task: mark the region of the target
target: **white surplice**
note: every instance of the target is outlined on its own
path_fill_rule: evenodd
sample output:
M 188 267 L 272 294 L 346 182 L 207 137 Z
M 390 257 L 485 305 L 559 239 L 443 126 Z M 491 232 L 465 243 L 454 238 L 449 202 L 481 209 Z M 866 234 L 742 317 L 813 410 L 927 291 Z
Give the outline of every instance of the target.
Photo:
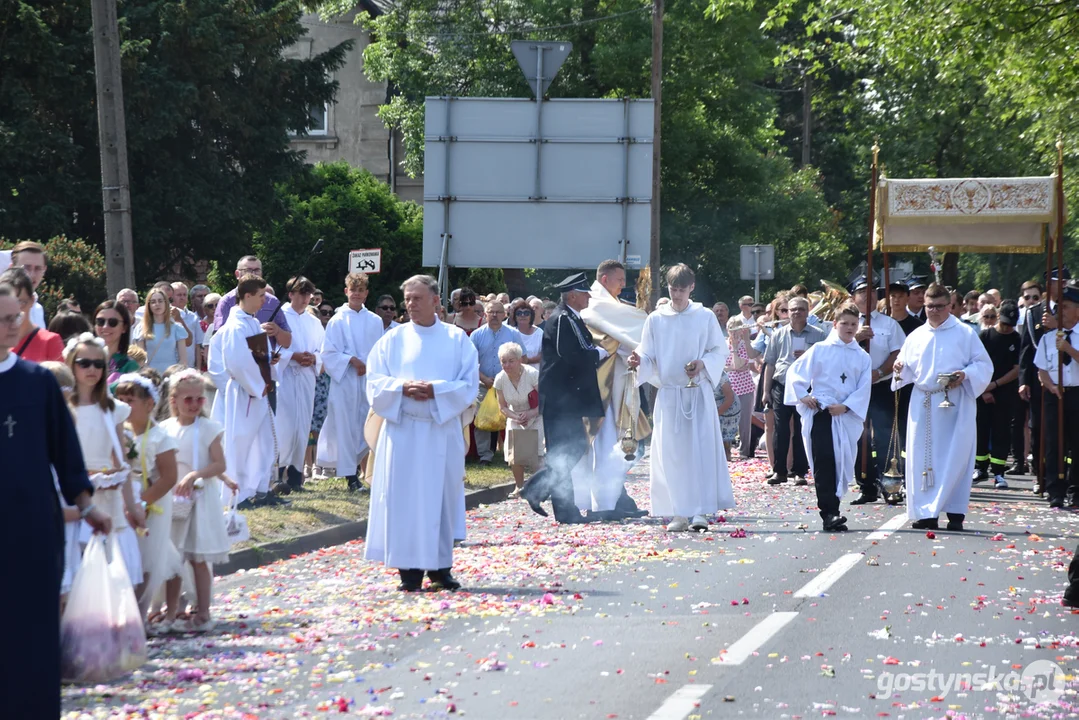
M 279 379 L 277 397 L 276 427 L 278 446 L 278 464 L 283 468 L 290 466 L 302 472 L 312 421 L 317 378 L 322 366 L 321 349 L 325 332 L 319 319 L 307 312 L 297 313 L 289 303 L 282 308 L 292 334 L 292 341 L 289 348 L 281 350 L 277 371 Z M 313 366 L 303 367 L 293 360 L 295 353 L 312 352 L 317 360 Z
M 369 356 L 367 394 L 373 411 L 385 419 L 376 444 L 365 557 L 393 568 L 432 570 L 449 568 L 452 564 L 453 540 L 464 538 L 464 467 L 465 449 L 461 415 L 473 404 L 479 384 L 478 354 L 464 331 L 437 321 L 428 328 L 409 322 L 390 331 L 375 346 Z M 403 397 L 403 383 L 416 379 L 432 383 L 435 399 L 423 401 Z
M 647 317 L 641 344 L 636 350 L 641 360 L 638 375 L 638 383 L 650 382 L 658 388 L 655 404 L 650 476 L 651 512 L 652 516 L 683 516 L 706 515 L 735 505 L 723 444 L 719 416 L 714 397 L 714 386 L 721 378 L 729 351 L 714 314 L 694 301 L 681 313 L 668 302 Z M 686 364 L 697 359 L 704 360 L 705 371 L 697 377 L 698 388 L 687 388 Z
M 317 465 L 336 468 L 338 476 L 357 475 L 357 466 L 368 450 L 363 431 L 369 408 L 365 387 L 367 378 L 358 374 L 349 362 L 353 356 L 366 364 L 371 348 L 384 335 L 383 321 L 364 307 L 356 311 L 345 305 L 338 309 L 326 327 L 321 352 L 322 361 L 331 381 L 327 402 L 327 415 L 317 444 Z
M 814 421 L 819 413 L 798 400 L 811 393 L 823 409 L 832 404 L 844 404 L 850 411 L 831 418 L 832 424 L 833 451 L 835 456 L 837 497 L 843 498 L 853 477 L 858 442 L 862 434 L 871 394 L 872 382 L 871 357 L 854 340 L 845 344 L 833 329 L 826 339 L 813 345 L 787 369 L 784 400 L 786 405 L 795 406 L 802 420 L 802 436 L 810 467 L 815 473 L 811 434 Z
M 215 403 L 220 403 L 223 410 L 224 444 L 227 472 L 239 486 L 237 501 L 241 502 L 268 488 L 274 460 L 274 442 L 271 412 L 268 400 L 264 393 L 266 384 L 248 345 L 247 338 L 263 332 L 258 319 L 236 307 L 212 341 L 212 346 L 221 350 L 220 363 L 228 378 L 223 391 L 218 393 Z M 267 338 L 267 353 L 269 353 L 269 342 Z
M 629 356 L 640 343 L 647 314 L 634 306 L 623 303 L 609 293 L 599 282 L 595 281 L 591 288 L 589 306 L 581 312 L 581 317 L 590 329 L 604 334 L 618 341 L 619 347 L 613 358 L 612 389 L 605 408 L 605 416 L 587 454 L 573 470 L 574 496 L 579 509 L 596 511 L 612 511 L 623 490 L 626 474 L 634 462 L 624 460 L 624 453 L 621 449 L 618 422 L 615 412 L 619 400 L 624 396 L 629 370 L 627 362 Z
M 976 400 L 985 390 L 993 375 L 992 362 L 975 329 L 951 316 L 936 329 L 927 323 L 915 329 L 907 338 L 898 358 L 903 364 L 902 372 L 893 381 L 893 388 L 914 384 L 909 407 L 906 443 L 906 485 L 908 517 L 915 520 L 939 517 L 941 512 L 967 514 L 976 449 Z M 967 375 L 961 386 L 948 392 L 948 397 L 955 407 L 939 408 L 945 396 L 937 380 L 938 374 L 963 371 Z

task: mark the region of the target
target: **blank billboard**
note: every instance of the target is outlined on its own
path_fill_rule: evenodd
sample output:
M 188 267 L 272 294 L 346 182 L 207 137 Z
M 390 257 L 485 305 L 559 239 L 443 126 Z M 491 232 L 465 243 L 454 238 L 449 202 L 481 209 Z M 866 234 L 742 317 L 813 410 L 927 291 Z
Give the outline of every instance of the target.
M 653 120 L 652 100 L 556 99 L 542 102 L 540 109 L 532 99 L 432 98 L 426 100 L 425 136 L 423 264 L 440 267 L 444 236 L 448 234 L 448 266 L 559 269 L 591 268 L 606 259 L 621 259 L 634 269 L 649 264 L 649 249 Z

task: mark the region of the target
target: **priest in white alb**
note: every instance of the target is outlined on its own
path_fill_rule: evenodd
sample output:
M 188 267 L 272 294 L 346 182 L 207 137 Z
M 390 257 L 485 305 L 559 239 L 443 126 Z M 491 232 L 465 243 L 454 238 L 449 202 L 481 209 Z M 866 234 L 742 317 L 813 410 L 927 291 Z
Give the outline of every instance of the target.
M 281 350 L 277 369 L 279 381 L 276 421 L 279 467 L 290 490 L 301 490 L 304 482 L 304 460 L 312 423 L 317 378 L 322 366 L 321 349 L 325 332 L 319 318 L 306 311 L 316 287 L 308 278 L 301 276 L 288 280 L 287 289 L 290 302 L 281 308 L 292 334 L 291 347 Z
M 905 475 L 908 515 L 915 529 L 937 529 L 940 512 L 948 513 L 948 530 L 962 530 L 969 504 L 976 449 L 976 400 L 985 390 L 992 378 L 993 364 L 975 329 L 950 314 L 950 292 L 944 286 L 933 283 L 925 292 L 925 305 L 927 323 L 915 329 L 907 338 L 894 366 L 893 389 L 914 384 L 908 414 Z M 943 387 L 940 379 L 947 373 L 952 376 Z M 950 406 L 940 407 L 946 398 Z
M 650 475 L 651 515 L 673 518 L 666 528 L 670 531 L 707 531 L 709 514 L 734 506 L 733 492 L 727 466 L 718 411 L 714 397 L 714 385 L 720 382 L 729 351 L 714 312 L 689 299 L 694 287 L 695 275 L 687 265 L 677 264 L 665 275 L 671 300 L 649 315 L 644 327 L 641 345 L 630 356 L 628 366 L 639 368 L 638 383 L 650 382 L 658 388 L 655 403 Z
M 227 381 L 214 400 L 221 405 L 224 428 L 224 450 L 228 472 L 239 486 L 237 498 L 243 509 L 250 507 L 252 498 L 265 498 L 269 491 L 274 455 L 273 419 L 268 399 L 269 383 L 258 364 L 247 339 L 264 332 L 255 314 L 262 306 L 266 292 L 266 280 L 254 275 L 244 275 L 237 285 L 237 302 L 224 324 L 214 337 L 214 350 L 220 350 L 220 366 Z M 270 349 L 268 337 L 264 351 L 268 362 Z
M 847 491 L 855 470 L 855 459 L 871 397 L 872 377 L 871 356 L 854 340 L 859 328 L 860 311 L 854 305 L 847 305 L 839 310 L 832 331 L 825 340 L 814 344 L 785 371 L 785 405 L 795 406 L 801 417 L 802 436 L 814 482 L 823 529 L 828 532 L 847 531 L 846 518 L 840 515 L 840 500 Z
M 367 274 L 357 272 L 347 275 L 345 291 L 349 303 L 338 309 L 326 327 L 321 353 L 322 362 L 331 379 L 331 383 L 328 395 L 326 420 L 320 433 L 317 446 L 317 464 L 323 467 L 335 467 L 337 475 L 347 478 L 349 491 L 358 491 L 361 487 L 357 468 L 362 465 L 368 450 L 363 431 L 369 407 L 365 390 L 368 354 L 384 332 L 382 320 L 364 306 L 369 287 Z
M 439 301 L 437 280 L 422 274 L 405 281 L 401 288 L 411 321 L 392 330 L 376 343 L 368 358 L 367 393 L 373 415 L 367 426 L 373 445 L 372 493 L 364 557 L 400 570 L 400 591 L 420 591 L 425 570 L 435 588 L 455 590 L 461 586 L 451 575 L 454 538 L 463 539 L 465 443 L 461 419 L 474 402 L 479 384 L 478 353 L 462 329 L 439 322 L 436 313 Z
M 597 428 L 589 451 L 573 470 L 575 503 L 582 510 L 589 511 L 590 516 L 605 520 L 615 520 L 646 515 L 627 494 L 624 486 L 627 473 L 634 461 L 626 461 L 620 442 L 626 430 L 631 430 L 634 440 L 639 441 L 651 435 L 651 428 L 638 402 L 625 402 L 626 393 L 638 393 L 637 384 L 631 382 L 627 361 L 633 350 L 640 344 L 647 313 L 618 299 L 625 286 L 626 272 L 622 263 L 607 259 L 597 267 L 596 281 L 591 285 L 589 306 L 581 311 L 581 317 L 592 334 L 594 344 L 607 350 L 609 357 L 600 364 L 597 374 L 605 415 Z

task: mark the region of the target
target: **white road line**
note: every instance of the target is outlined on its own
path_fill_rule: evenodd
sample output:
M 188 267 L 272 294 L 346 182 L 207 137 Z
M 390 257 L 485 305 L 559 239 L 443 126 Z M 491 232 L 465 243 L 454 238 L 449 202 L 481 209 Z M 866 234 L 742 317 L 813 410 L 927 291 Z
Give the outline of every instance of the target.
M 777 612 L 768 616 L 723 652 L 721 654 L 718 660 L 712 661 L 718 665 L 740 665 L 791 621 L 798 616 L 798 612 Z
M 839 578 L 865 558 L 863 553 L 851 553 L 841 557 L 794 593 L 795 598 L 817 597 L 828 590 Z
M 702 685 L 692 684 L 683 686 L 672 694 L 653 714 L 649 716 L 648 720 L 682 720 L 695 710 L 700 699 L 711 689 L 713 685 Z
M 900 513 L 889 520 L 874 532 L 867 536 L 867 540 L 871 541 L 885 539 L 907 521 L 907 515 L 904 513 Z

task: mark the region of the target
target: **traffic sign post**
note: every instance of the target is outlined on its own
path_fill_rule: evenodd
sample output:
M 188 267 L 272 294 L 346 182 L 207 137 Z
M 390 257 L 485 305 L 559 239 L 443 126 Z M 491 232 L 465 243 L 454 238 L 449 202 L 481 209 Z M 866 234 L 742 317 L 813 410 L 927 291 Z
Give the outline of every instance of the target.
M 381 272 L 381 248 L 365 249 L 353 250 L 349 252 L 349 259 L 348 268 L 350 273 L 355 272 L 362 272 L 368 274 L 373 274 Z
M 759 303 L 760 280 L 774 280 L 775 249 L 773 245 L 743 245 L 740 249 L 740 280 L 754 280 L 754 301 Z

